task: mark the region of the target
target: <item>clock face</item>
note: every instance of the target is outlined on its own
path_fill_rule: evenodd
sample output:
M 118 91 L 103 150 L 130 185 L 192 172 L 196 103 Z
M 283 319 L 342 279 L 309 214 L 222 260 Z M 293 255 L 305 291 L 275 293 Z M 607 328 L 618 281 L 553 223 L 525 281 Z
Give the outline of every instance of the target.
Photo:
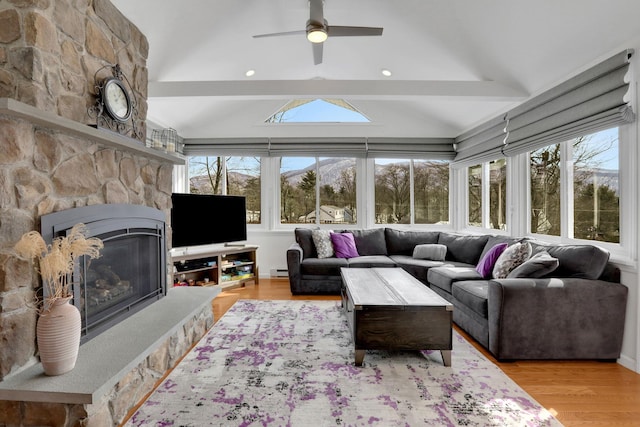
M 116 120 L 123 122 L 127 121 L 131 115 L 130 100 L 128 95 L 121 81 L 116 79 L 110 79 L 105 82 L 103 93 L 103 101 L 107 112 Z

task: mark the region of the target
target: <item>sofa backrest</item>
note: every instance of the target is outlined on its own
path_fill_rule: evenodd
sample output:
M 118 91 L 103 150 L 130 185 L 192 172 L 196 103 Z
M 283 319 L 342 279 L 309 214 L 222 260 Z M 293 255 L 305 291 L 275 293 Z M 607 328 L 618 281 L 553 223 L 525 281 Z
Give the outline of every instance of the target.
M 385 230 L 382 228 L 373 228 L 375 229 L 353 230 L 345 230 L 341 232 L 350 232 L 354 235 L 354 239 L 358 254 L 362 256 L 383 255 L 387 255 L 388 253 L 385 237 Z
M 433 244 L 438 243 L 438 239 L 440 232 L 436 231 L 403 231 L 389 228 L 385 228 L 385 235 L 387 250 L 389 255 L 406 255 L 411 256 L 416 245 L 423 244 Z
M 469 264 L 476 265 L 478 262 L 485 246 L 489 238 L 489 235 L 467 235 L 445 232 L 440 232 L 438 240 L 438 244 L 443 244 L 447 246 L 446 260 L 462 262 Z
M 610 256 L 609 252 L 602 248 L 596 246 L 590 245 L 558 244 L 550 244 L 534 240 L 530 240 L 532 247 L 532 255 L 542 251 L 546 251 L 553 257 L 558 259 L 559 263 L 558 268 L 548 275 L 551 277 L 567 277 L 591 279 L 598 279 L 604 272 Z
M 300 245 L 303 251 L 303 258 L 317 258 L 317 253 L 316 248 L 312 238 L 312 230 L 308 228 L 295 228 L 294 233 L 296 242 Z
M 525 239 L 521 238 L 514 238 L 506 236 L 500 235 L 489 235 L 486 243 L 480 255 L 480 259 L 492 248 L 497 244 L 506 243 L 510 246 L 515 243 L 521 242 Z

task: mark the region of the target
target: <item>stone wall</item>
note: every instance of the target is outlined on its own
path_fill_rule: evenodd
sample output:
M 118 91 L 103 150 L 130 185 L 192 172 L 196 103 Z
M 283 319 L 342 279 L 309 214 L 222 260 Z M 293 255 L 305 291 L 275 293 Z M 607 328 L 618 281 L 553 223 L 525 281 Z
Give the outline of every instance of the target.
M 148 43 L 145 37 L 107 0 L 0 0 L 0 97 L 10 98 L 82 123 L 94 123 L 87 113 L 87 108 L 94 104 L 96 91 L 95 81 L 111 75 L 109 68 L 102 68 L 118 63 L 131 84 L 138 108 L 138 126 L 144 131 L 144 123 L 146 116 Z
M 143 204 L 169 212 L 170 204 L 172 164 L 149 160 L 142 156 L 105 148 L 93 142 L 41 127 L 17 118 L 0 115 L 0 256 L 0 379 L 32 363 L 36 354 L 35 337 L 35 311 L 29 306 L 39 280 L 28 264 L 15 260 L 10 249 L 25 231 L 39 230 L 40 215 L 73 207 L 105 203 L 122 203 Z M 91 122 L 86 109 L 95 102 L 95 72 L 117 62 L 132 79 L 137 103 L 141 108 L 140 120 L 146 119 L 146 59 L 149 49 L 145 38 L 108 0 L 0 0 L 0 97 L 15 99 L 43 111 L 86 124 Z

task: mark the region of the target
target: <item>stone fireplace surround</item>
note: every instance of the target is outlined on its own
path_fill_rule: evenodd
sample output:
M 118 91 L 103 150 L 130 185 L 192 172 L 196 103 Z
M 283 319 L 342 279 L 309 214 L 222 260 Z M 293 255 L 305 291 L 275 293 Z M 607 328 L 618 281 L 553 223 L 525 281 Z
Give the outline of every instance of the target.
M 88 116 L 88 108 L 95 103 L 97 79 L 107 78 L 110 67 L 118 64 L 128 78 L 138 111 L 137 124 L 144 134 L 146 115 L 148 43 L 143 34 L 107 0 L 0 0 L 0 183 L 0 425 L 111 426 L 119 424 L 130 410 L 179 359 L 212 323 L 211 304 L 214 290 L 185 289 L 207 295 L 169 290 L 168 295 L 130 318 L 118 328 L 141 332 L 145 324 L 155 332 L 144 342 L 135 335 L 126 336 L 115 329 L 95 338 L 82 347 L 78 363 L 73 371 L 60 377 L 45 377 L 39 370 L 35 332 L 37 315 L 32 305 L 39 280 L 30 263 L 18 260 L 10 250 L 24 232 L 40 229 L 40 217 L 45 214 L 82 206 L 118 203 L 142 205 L 158 209 L 170 217 L 172 168 L 184 162 L 176 156 L 147 148 L 139 141 L 90 127 L 96 121 Z M 123 348 L 114 347 L 114 342 L 131 343 Z M 141 345 L 133 352 L 133 342 Z
M 173 155 L 153 150 L 122 136 L 106 133 L 10 99 L 0 99 L 0 150 L 7 155 L 0 162 L 0 230 L 0 337 L 7 345 L 0 346 L 0 425 L 112 426 L 120 424 L 130 411 L 204 334 L 213 324 L 211 301 L 219 291 L 210 288 L 194 289 L 171 289 L 165 297 L 83 345 L 76 368 L 68 374 L 58 377 L 46 377 L 36 358 L 35 326 L 36 312 L 29 306 L 39 279 L 27 262 L 16 260 L 9 248 L 26 231 L 39 228 L 37 219 L 42 214 L 74 207 L 110 203 L 130 203 L 150 206 L 162 210 L 169 219 L 172 166 L 183 161 Z

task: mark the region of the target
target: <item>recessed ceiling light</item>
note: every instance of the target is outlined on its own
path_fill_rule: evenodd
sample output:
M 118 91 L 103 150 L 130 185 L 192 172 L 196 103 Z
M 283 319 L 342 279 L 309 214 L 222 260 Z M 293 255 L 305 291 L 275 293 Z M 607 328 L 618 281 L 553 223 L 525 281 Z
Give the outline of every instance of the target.
M 393 74 L 392 73 L 390 70 L 386 69 L 382 69 L 381 72 L 385 77 L 389 77 Z
M 246 70 L 245 76 L 247 77 L 251 77 L 255 75 L 255 70 L 251 69 L 247 71 Z

